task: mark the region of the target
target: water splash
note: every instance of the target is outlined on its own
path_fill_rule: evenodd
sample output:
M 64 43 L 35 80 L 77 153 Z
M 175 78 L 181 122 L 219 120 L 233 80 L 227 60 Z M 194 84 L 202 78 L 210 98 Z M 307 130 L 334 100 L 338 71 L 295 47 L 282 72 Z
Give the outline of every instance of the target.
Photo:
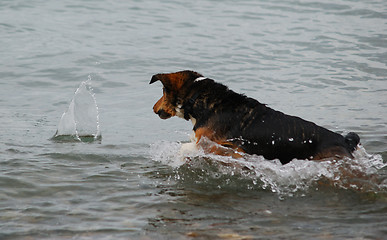
M 292 196 L 299 193 L 303 194 L 310 190 L 317 190 L 326 186 L 338 189 L 348 189 L 363 192 L 387 192 L 387 180 L 385 174 L 380 174 L 380 171 L 385 171 L 387 164 L 383 162 L 381 155 L 376 154 L 374 155 L 368 154 L 362 146 L 354 153 L 355 159 L 344 158 L 339 160 L 313 161 L 295 159 L 286 165 L 282 165 L 279 160 L 266 160 L 262 156 L 252 155 L 245 155 L 241 158 L 237 159 L 231 157 L 209 154 L 205 154 L 203 150 L 191 146 L 187 152 L 185 143 L 169 142 L 161 142 L 152 144 L 150 154 L 154 160 L 169 165 L 175 169 L 176 174 L 175 179 L 180 180 L 184 178 L 195 178 L 195 183 L 211 184 L 212 181 L 218 183 L 218 188 L 227 187 L 234 181 L 243 181 L 247 189 L 259 189 L 271 191 L 281 196 Z M 185 170 L 188 166 L 194 174 L 186 176 Z M 221 182 L 217 181 L 221 178 Z
M 98 108 L 96 100 L 95 95 L 91 86 L 91 76 L 89 75 L 87 81 L 82 82 L 78 88 L 75 92 L 74 96 L 70 103 L 68 108 L 63 114 L 61 118 L 56 132 L 52 139 L 58 141 L 73 141 L 92 142 L 97 140 L 101 140 L 101 137 L 99 121 L 99 115 Z

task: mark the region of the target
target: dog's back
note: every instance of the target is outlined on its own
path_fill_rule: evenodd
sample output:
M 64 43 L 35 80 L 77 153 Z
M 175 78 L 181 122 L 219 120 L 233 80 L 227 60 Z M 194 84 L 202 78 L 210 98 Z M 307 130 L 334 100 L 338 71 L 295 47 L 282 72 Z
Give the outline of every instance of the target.
M 359 142 L 359 137 L 354 133 L 350 133 L 346 139 L 341 135 L 328 130 L 313 123 L 294 116 L 290 116 L 278 111 L 276 111 L 260 103 L 256 100 L 234 92 L 221 84 L 209 80 L 202 82 L 201 87 L 197 86 L 199 91 L 206 97 L 200 99 L 203 103 L 197 103 L 198 109 L 204 120 L 194 128 L 198 128 L 203 125 L 207 125 L 220 135 L 225 135 L 229 142 L 238 147 L 247 153 L 261 155 L 268 159 L 273 159 L 278 158 L 282 163 L 286 163 L 295 158 L 302 159 L 321 159 L 334 156 L 343 156 L 352 157 L 351 153 Z M 203 113 L 209 116 L 203 118 Z

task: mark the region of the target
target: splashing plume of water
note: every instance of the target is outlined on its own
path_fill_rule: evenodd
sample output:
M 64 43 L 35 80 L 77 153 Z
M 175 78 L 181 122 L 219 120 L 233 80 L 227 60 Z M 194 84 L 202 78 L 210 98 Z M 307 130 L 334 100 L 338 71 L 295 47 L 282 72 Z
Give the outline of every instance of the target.
M 75 141 L 90 142 L 101 139 L 101 136 L 99 122 L 99 115 L 98 108 L 96 100 L 95 95 L 91 86 L 91 77 L 89 74 L 88 80 L 81 83 L 77 90 L 76 90 L 67 110 L 63 114 L 61 118 L 56 132 L 54 136 L 53 135 L 53 140 L 62 141 Z

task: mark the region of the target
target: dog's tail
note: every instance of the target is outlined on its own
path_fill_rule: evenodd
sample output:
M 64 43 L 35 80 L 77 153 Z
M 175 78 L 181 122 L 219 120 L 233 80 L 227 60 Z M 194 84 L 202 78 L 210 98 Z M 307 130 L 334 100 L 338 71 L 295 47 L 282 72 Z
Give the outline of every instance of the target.
M 353 132 L 349 132 L 345 137 L 345 142 L 346 142 L 348 146 L 348 150 L 350 150 L 350 152 L 353 152 L 356 148 L 360 141 L 360 137 L 358 136 L 359 135 Z

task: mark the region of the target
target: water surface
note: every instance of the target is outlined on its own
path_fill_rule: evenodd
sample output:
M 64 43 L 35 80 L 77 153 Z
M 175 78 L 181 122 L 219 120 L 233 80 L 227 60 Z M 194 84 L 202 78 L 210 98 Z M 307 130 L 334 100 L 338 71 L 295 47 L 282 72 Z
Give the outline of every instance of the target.
M 386 168 L 383 164 L 387 158 L 387 3 L 381 0 L 369 1 L 295 1 L 289 0 L 267 1 L 214 1 L 204 0 L 192 2 L 166 1 L 38 1 L 0 1 L 0 132 L 0 239 L 253 239 L 282 238 L 291 239 L 344 238 L 381 239 L 386 235 L 387 213 Z M 152 111 L 152 106 L 161 95 L 161 86 L 148 84 L 152 74 L 173 71 L 192 69 L 227 85 L 234 90 L 255 98 L 275 109 L 307 119 L 339 133 L 356 132 L 360 135 L 363 148 L 354 162 L 317 163 L 298 160 L 284 166 L 251 155 L 241 161 L 198 153 L 188 154 L 189 164 L 183 164 L 179 151 L 181 144 L 189 141 L 192 124 L 180 119 L 161 120 Z M 90 77 L 97 100 L 102 140 L 91 143 L 52 141 L 62 114 L 68 107 L 79 84 Z M 250 166 L 250 171 L 243 170 L 243 166 Z

